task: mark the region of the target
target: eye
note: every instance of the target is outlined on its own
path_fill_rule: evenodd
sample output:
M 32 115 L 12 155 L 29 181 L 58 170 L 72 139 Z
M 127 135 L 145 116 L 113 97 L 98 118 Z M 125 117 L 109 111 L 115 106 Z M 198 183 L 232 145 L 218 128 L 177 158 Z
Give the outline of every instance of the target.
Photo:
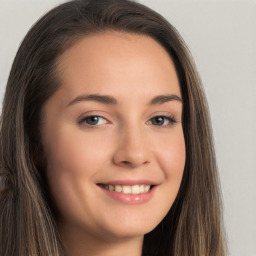
M 103 124 L 107 122 L 108 121 L 104 118 L 100 116 L 94 115 L 90 115 L 92 116 L 87 116 L 83 118 L 82 119 L 79 123 L 82 123 L 80 124 L 84 123 L 88 126 L 93 126 L 91 127 L 95 126 L 96 127 Z
M 178 122 L 175 120 L 173 116 L 156 116 L 150 119 L 152 124 L 158 126 L 171 126 Z
M 107 123 L 107 121 L 104 117 L 95 115 L 91 115 L 83 118 L 79 121 L 80 124 L 84 124 L 88 127 L 92 128 L 97 127 L 103 124 Z M 173 116 L 168 116 L 162 115 L 160 116 L 156 116 L 150 119 L 151 124 L 162 127 L 160 126 L 166 127 L 174 125 L 177 122 Z

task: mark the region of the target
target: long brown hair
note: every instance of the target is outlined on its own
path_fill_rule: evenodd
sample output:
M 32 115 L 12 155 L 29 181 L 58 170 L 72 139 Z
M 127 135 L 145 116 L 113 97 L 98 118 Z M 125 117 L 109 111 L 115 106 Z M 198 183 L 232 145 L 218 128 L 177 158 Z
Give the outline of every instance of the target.
M 0 256 L 47 256 L 51 255 L 58 256 L 64 255 L 55 223 L 52 204 L 47 191 L 47 184 L 44 173 L 44 161 L 42 147 L 40 141 L 40 126 L 42 107 L 47 100 L 58 88 L 59 84 L 56 69 L 56 63 L 61 54 L 83 37 L 94 33 L 98 33 L 110 30 L 147 35 L 158 42 L 167 50 L 175 65 L 180 84 L 183 101 L 183 113 L 182 122 L 185 139 L 186 151 L 186 162 L 181 186 L 175 201 L 167 215 L 153 231 L 145 235 L 143 247 L 143 255 L 180 256 L 222 256 L 226 255 L 222 223 L 220 189 L 207 104 L 203 89 L 193 61 L 187 48 L 181 37 L 174 27 L 159 14 L 136 2 L 127 0 L 79 0 L 65 3 L 50 11 L 37 22 L 30 30 L 23 41 L 17 53 L 8 79 L 1 117 L 0 144 L 0 168 L 2 176 L 6 179 L 5 189 L 0 196 Z

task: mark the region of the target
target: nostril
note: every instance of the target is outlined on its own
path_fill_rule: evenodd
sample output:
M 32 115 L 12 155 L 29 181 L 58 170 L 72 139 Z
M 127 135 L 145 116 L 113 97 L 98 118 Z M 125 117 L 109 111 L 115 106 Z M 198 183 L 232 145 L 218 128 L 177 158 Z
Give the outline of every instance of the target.
M 125 165 L 133 166 L 131 165 L 133 164 L 128 161 L 123 161 L 121 162 Z

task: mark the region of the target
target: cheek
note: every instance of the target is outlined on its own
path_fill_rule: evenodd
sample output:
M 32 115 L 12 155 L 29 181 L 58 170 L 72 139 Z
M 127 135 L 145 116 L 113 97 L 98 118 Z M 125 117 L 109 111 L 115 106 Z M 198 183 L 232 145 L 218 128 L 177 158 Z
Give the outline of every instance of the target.
M 99 171 L 103 169 L 109 159 L 108 152 L 108 146 L 101 136 L 86 135 L 84 131 L 73 127 L 72 125 L 68 126 L 59 127 L 55 124 L 55 129 L 52 129 L 48 136 L 44 146 L 47 160 L 47 168 L 46 172 L 50 191 L 56 206 L 61 215 L 71 219 L 74 215 L 78 216 L 82 213 L 86 212 L 84 208 L 91 204 L 90 198 L 92 198 L 91 191 L 92 186 L 94 183 L 92 182 Z M 91 195 L 87 197 L 83 195 Z
M 180 131 L 174 136 L 172 136 L 163 143 L 161 148 L 165 150 L 158 149 L 160 150 L 156 153 L 157 157 L 158 163 L 165 176 L 165 181 L 161 189 L 161 193 L 162 193 L 161 197 L 165 203 L 164 204 L 163 208 L 166 209 L 162 212 L 168 212 L 172 205 L 176 197 L 180 187 L 183 175 L 185 164 L 186 155 L 185 146 L 184 136 L 182 131 Z
M 73 131 L 72 127 L 66 127 L 61 129 L 57 129 L 46 147 L 46 151 L 48 162 L 48 167 L 56 172 L 70 172 L 77 175 L 81 175 L 86 174 L 88 177 L 93 174 L 96 169 L 104 162 L 106 150 L 105 151 L 106 145 L 105 147 L 104 141 L 101 137 L 93 136 L 86 136 L 84 132 L 77 129 Z
M 166 178 L 173 178 L 177 177 L 179 179 L 181 178 L 184 169 L 186 156 L 185 143 L 183 133 L 181 129 L 174 133 L 170 136 L 164 140 L 162 142 L 161 146 L 158 147 L 158 151 L 156 153 L 159 165 L 164 172 Z

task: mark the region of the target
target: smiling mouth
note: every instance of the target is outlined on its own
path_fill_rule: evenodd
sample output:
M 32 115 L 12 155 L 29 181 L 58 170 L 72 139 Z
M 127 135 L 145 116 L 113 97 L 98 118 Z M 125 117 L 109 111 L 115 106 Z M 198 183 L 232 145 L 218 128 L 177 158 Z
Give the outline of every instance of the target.
M 100 184 L 96 184 L 99 186 L 109 191 L 113 191 L 125 194 L 141 194 L 146 193 L 151 190 L 154 186 L 152 185 L 142 185 L 144 184 L 138 185 L 131 185 L 133 186 L 127 185 L 112 185 Z

